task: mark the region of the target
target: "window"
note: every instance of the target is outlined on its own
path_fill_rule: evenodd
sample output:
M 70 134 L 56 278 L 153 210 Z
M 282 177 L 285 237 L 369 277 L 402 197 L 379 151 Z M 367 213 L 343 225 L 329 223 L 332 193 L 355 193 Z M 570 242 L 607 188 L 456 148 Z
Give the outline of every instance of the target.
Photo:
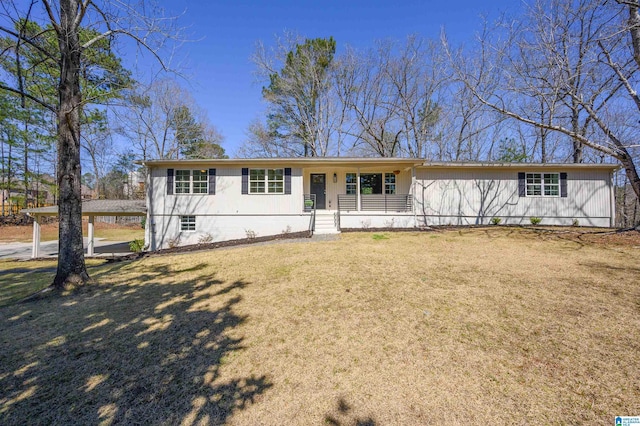
M 357 177 L 356 173 L 346 173 L 346 194 L 356 194 L 357 192 Z
M 526 196 L 560 196 L 560 184 L 559 173 L 526 173 Z
M 385 173 L 385 194 L 395 194 L 396 192 L 396 175 L 393 173 Z
M 195 231 L 196 229 L 196 217 L 194 216 L 180 216 L 180 230 L 183 231 Z
M 249 193 L 255 194 L 260 193 L 275 193 L 284 194 L 284 169 L 251 169 L 249 172 Z
M 208 175 L 207 170 L 175 170 L 175 194 L 208 194 Z
M 396 194 L 396 175 L 393 173 L 362 173 L 360 176 L 360 194 Z M 346 194 L 357 194 L 357 173 L 346 173 Z
M 382 173 L 365 173 L 360 175 L 360 194 L 382 194 Z

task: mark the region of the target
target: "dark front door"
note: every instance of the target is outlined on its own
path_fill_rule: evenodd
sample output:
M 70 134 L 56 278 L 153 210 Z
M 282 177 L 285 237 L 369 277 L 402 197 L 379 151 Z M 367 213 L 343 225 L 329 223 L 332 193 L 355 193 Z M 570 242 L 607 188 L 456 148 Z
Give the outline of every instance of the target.
M 325 209 L 326 195 L 326 174 L 311 174 L 310 177 L 311 180 L 310 189 L 311 194 L 315 194 L 316 203 L 315 208 L 318 209 Z

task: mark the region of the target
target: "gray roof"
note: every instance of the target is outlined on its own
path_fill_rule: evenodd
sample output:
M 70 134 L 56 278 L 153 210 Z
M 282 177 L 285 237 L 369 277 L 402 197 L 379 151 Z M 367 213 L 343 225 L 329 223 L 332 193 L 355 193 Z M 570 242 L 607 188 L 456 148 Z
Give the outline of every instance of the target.
M 146 204 L 144 200 L 90 200 L 82 202 L 82 215 L 117 216 L 141 216 L 146 215 Z M 49 216 L 54 216 L 58 214 L 58 206 L 45 207 L 25 209 L 21 211 L 32 216 L 40 215 Z
M 346 167 L 354 166 L 371 167 L 382 165 L 392 167 L 407 167 L 412 166 L 426 168 L 486 168 L 535 169 L 539 168 L 548 169 L 557 168 L 570 169 L 600 169 L 615 170 L 621 166 L 617 163 L 513 163 L 487 162 L 448 162 L 432 161 L 420 158 L 378 157 L 299 157 L 291 158 L 276 157 L 272 158 L 242 158 L 220 159 L 165 159 L 138 161 L 137 163 L 150 168 L 155 167 L 167 167 L 192 166 L 197 167 L 220 166 L 229 166 L 286 165 L 293 165 L 305 167 L 316 167 L 323 166 Z

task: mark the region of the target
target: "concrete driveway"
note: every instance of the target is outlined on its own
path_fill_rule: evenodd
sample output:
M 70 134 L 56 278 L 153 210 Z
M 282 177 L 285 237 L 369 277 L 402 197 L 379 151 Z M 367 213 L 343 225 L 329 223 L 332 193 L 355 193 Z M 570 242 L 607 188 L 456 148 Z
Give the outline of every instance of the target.
M 130 254 L 129 242 L 125 241 L 108 241 L 101 238 L 94 238 L 95 250 L 95 257 L 116 256 Z M 0 243 L 0 259 L 31 259 L 32 243 Z M 53 241 L 40 242 L 40 249 L 41 257 L 57 257 L 58 251 L 58 240 Z M 87 238 L 84 238 L 84 246 L 87 247 Z

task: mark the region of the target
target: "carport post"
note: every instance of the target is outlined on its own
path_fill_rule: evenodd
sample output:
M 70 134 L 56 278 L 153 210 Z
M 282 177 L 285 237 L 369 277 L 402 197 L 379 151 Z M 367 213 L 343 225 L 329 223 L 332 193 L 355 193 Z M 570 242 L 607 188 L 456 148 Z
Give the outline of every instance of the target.
M 93 256 L 94 254 L 94 215 L 89 215 L 88 224 L 88 233 L 87 254 L 89 256 Z
M 40 241 L 41 227 L 39 221 L 39 215 L 34 215 L 33 229 L 32 242 L 32 258 L 38 258 L 40 255 Z

